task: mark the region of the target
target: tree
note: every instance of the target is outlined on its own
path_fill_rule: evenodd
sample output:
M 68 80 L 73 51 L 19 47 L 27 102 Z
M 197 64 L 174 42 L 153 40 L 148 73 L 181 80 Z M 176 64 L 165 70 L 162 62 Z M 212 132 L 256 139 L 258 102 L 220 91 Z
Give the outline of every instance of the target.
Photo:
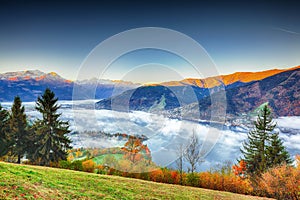
M 292 163 L 292 161 L 289 154 L 286 150 L 281 139 L 279 137 L 279 133 L 274 133 L 270 136 L 269 140 L 270 144 L 267 148 L 266 150 L 267 156 L 267 164 L 268 168 L 270 168 L 274 167 L 283 163 L 290 164 Z
M 267 105 L 265 105 L 258 115 L 257 119 L 254 123 L 254 129 L 248 133 L 248 141 L 246 141 L 243 145 L 243 149 L 241 149 L 242 154 L 243 152 L 244 159 L 243 159 L 246 163 L 247 173 L 252 174 L 256 174 L 258 175 L 265 171 L 267 168 L 266 150 L 269 133 L 273 131 L 276 125 L 272 122 L 271 112 Z
M 192 135 L 190 138 L 188 143 L 186 147 L 186 150 L 184 156 L 186 160 L 187 160 L 190 165 L 191 166 L 187 169 L 192 173 L 194 173 L 196 170 L 197 165 L 201 162 L 203 162 L 203 160 L 201 160 L 200 148 L 201 146 L 198 139 L 198 138 L 194 131 Z
M 50 162 L 58 162 L 67 158 L 67 150 L 71 148 L 70 144 L 71 140 L 66 136 L 70 132 L 69 128 L 69 124 L 67 121 L 63 121 L 58 118 L 62 115 L 57 113 L 60 107 L 57 103 L 58 99 L 54 97 L 55 95 L 48 87 L 42 96 L 37 98 L 36 106 L 36 110 L 42 114 L 42 119 L 36 121 L 34 125 L 34 131 L 35 149 L 32 156 L 33 160 L 41 165 L 45 165 L 49 166 Z
M 139 139 L 134 136 L 129 136 L 128 140 L 122 148 L 122 149 L 125 153 L 125 156 L 133 163 L 134 163 L 139 160 L 137 160 L 138 155 L 141 151 L 146 149 L 147 147 L 147 146 L 142 144 L 142 143 Z
M 20 98 L 21 97 L 15 96 L 14 101 L 11 109 L 11 113 L 9 121 L 10 131 L 8 139 L 9 139 L 10 145 L 10 149 L 13 156 L 17 156 L 17 163 L 21 163 L 21 157 L 23 157 L 26 151 L 28 143 L 29 143 L 28 138 L 28 129 L 26 115 L 24 106 L 22 106 L 22 102 Z
M 264 172 L 270 167 L 272 167 L 274 162 L 277 164 L 283 163 L 284 159 L 287 163 L 291 162 L 288 159 L 289 157 L 283 146 L 281 141 L 278 137 L 278 134 L 273 133 L 274 129 L 275 129 L 276 125 L 273 121 L 270 108 L 266 104 L 262 109 L 258 115 L 257 119 L 254 123 L 254 129 L 248 133 L 248 137 L 247 141 L 243 143 L 243 147 L 241 150 L 244 158 L 240 159 L 245 161 L 246 165 L 247 173 L 253 175 L 260 175 Z M 278 161 L 277 159 L 277 155 L 281 155 Z
M 184 155 L 184 146 L 182 143 L 178 145 L 176 153 L 178 158 L 176 161 L 176 165 L 179 172 L 180 179 L 179 181 L 182 186 L 183 184 L 183 171 Z
M 245 178 L 246 177 L 246 173 L 247 169 L 246 167 L 247 165 L 245 161 L 243 160 L 241 160 L 238 164 L 233 166 L 232 168 L 235 175 L 241 177 L 241 178 Z
M 9 130 L 9 114 L 7 110 L 3 109 L 1 105 L 0 106 L 0 156 L 4 156 L 8 152 L 9 142 L 7 139 L 7 135 Z

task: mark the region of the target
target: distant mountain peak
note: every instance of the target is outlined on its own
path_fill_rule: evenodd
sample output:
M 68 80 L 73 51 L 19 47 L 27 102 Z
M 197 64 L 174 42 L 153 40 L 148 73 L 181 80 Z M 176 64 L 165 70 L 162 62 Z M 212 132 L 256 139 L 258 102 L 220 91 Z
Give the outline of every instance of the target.
M 47 74 L 54 76 L 60 76 L 58 74 L 54 72 L 51 72 Z
M 43 81 L 41 80 L 50 81 L 59 81 L 69 83 L 73 82 L 72 81 L 62 78 L 61 76 L 54 72 L 46 73 L 39 70 L 25 70 L 23 71 L 9 72 L 1 74 L 0 75 L 0 80 L 15 81 L 33 80 L 38 81 Z

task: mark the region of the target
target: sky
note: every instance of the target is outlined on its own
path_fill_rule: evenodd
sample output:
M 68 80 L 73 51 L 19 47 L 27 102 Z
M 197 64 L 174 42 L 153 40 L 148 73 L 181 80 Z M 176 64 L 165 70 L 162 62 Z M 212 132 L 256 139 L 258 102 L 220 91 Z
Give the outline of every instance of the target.
M 219 74 L 227 74 L 239 71 L 259 71 L 276 68 L 289 68 L 300 64 L 300 2 L 294 1 L 212 1 L 207 2 L 189 1 L 76 1 L 66 1 L 0 0 L 0 73 L 11 71 L 37 69 L 47 72 L 53 71 L 70 80 L 81 78 L 91 78 L 95 76 L 94 70 L 90 70 L 84 76 L 80 76 L 81 70 L 93 50 L 102 42 L 115 35 L 128 30 L 143 27 L 159 27 L 174 30 L 184 34 L 199 43 L 207 53 L 207 57 L 214 63 Z M 134 82 L 156 82 L 187 78 L 200 78 L 188 61 L 178 55 L 158 49 L 140 49 L 120 56 L 112 62 L 101 78 L 130 80 Z M 94 67 L 99 67 L 100 63 Z

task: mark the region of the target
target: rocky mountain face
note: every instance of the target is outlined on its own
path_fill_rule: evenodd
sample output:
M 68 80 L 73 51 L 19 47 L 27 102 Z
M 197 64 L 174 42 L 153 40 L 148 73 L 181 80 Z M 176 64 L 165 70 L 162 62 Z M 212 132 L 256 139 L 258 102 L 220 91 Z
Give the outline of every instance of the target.
M 197 87 L 193 85 L 169 86 L 164 85 L 148 86 L 141 87 L 135 90 L 127 91 L 123 93 L 101 101 L 96 104 L 97 109 L 110 109 L 123 111 L 134 110 L 139 110 L 151 112 L 161 113 L 174 118 L 179 118 L 183 117 L 191 120 L 199 118 L 199 108 L 200 110 L 200 119 L 210 119 L 212 110 L 211 107 L 211 99 L 223 99 L 219 101 L 226 101 L 225 105 L 221 102 L 217 102 L 213 105 L 217 107 L 220 113 L 213 112 L 214 116 L 223 115 L 234 116 L 238 116 L 242 114 L 251 112 L 267 101 L 272 108 L 276 116 L 281 116 L 300 115 L 300 68 L 296 67 L 288 70 L 283 70 L 267 71 L 267 73 L 259 72 L 257 76 L 252 75 L 260 80 L 252 80 L 248 77 L 245 83 L 246 79 L 239 78 L 235 78 L 238 73 L 233 74 L 232 80 L 236 80 L 236 82 L 232 81 L 228 81 L 225 85 L 226 93 L 218 92 L 218 85 L 209 89 L 205 87 Z M 262 79 L 267 74 L 273 74 Z M 227 80 L 231 79 L 227 76 Z
M 80 81 L 74 82 L 63 78 L 57 74 L 53 72 L 49 73 L 45 73 L 38 70 L 27 70 L 29 71 L 11 72 L 0 74 L 0 102 L 7 101 L 12 101 L 16 95 L 19 95 L 23 101 L 35 101 L 39 95 L 41 95 L 47 87 L 51 88 L 55 93 L 60 100 L 73 100 L 73 92 L 74 86 L 83 93 L 75 98 L 79 99 L 85 99 L 90 97 L 85 96 L 86 92 L 93 92 L 95 99 L 101 99 L 110 97 L 113 94 L 119 94 L 127 90 L 135 88 L 141 85 L 125 82 L 119 82 L 107 80 L 90 80 Z

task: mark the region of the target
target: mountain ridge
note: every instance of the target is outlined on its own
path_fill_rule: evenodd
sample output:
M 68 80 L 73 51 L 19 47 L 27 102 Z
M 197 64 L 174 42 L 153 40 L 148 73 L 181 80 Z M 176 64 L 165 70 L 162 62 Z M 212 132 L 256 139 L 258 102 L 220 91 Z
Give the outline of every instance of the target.
M 162 113 L 172 118 L 180 118 L 180 116 L 183 112 L 183 116 L 188 116 L 187 119 L 191 120 L 199 118 L 199 111 L 201 119 L 210 119 L 211 115 L 211 96 L 218 98 L 219 92 L 219 86 L 212 88 L 202 88 L 202 93 L 199 92 L 199 88 L 192 85 L 176 86 L 168 86 L 158 85 L 156 86 L 145 86 L 137 88 L 134 92 L 126 91 L 126 94 L 122 94 L 99 101 L 96 105 L 96 108 L 101 109 L 111 109 L 111 103 L 114 105 L 113 109 L 119 111 L 140 110 L 149 112 L 153 105 L 166 105 L 159 111 L 155 109 L 158 113 Z M 300 115 L 300 90 L 300 68 L 299 66 L 259 80 L 244 83 L 242 82 L 238 82 L 225 86 L 226 102 L 227 108 L 222 104 L 213 105 L 218 106 L 222 113 L 213 113 L 216 115 L 226 113 L 233 116 L 237 116 L 241 114 L 250 112 L 263 103 L 268 102 L 274 111 L 275 116 L 283 116 Z M 194 102 L 189 101 L 192 95 L 185 92 L 189 88 L 191 93 L 193 93 L 198 97 L 193 99 Z M 159 87 L 163 88 L 164 86 L 170 90 L 162 89 L 158 90 Z M 159 101 L 164 97 L 164 102 Z M 127 93 L 132 95 L 130 97 Z
M 237 72 L 225 75 L 216 76 L 203 78 L 204 79 L 191 78 L 187 78 L 180 81 L 176 81 L 164 82 L 156 85 L 171 86 L 178 86 L 191 85 L 199 87 L 207 88 L 211 88 L 222 85 L 227 86 L 233 84 L 237 82 L 248 83 L 254 81 L 261 80 L 270 76 L 272 76 L 285 71 L 288 71 L 300 68 L 300 65 L 294 67 L 286 69 L 272 69 L 263 71 L 253 72 Z
M 236 82 L 240 82 L 247 83 L 253 81 L 260 80 L 265 78 L 282 72 L 296 69 L 300 69 L 300 65 L 285 69 L 276 69 L 278 68 L 268 70 L 253 72 L 236 72 L 229 74 L 210 77 L 202 78 L 186 78 L 182 80 L 178 81 L 172 81 L 150 84 L 145 84 L 137 83 L 129 81 L 120 80 L 100 79 L 94 78 L 82 80 L 72 80 L 66 79 L 61 76 L 55 72 L 46 73 L 37 69 L 33 70 L 27 70 L 11 72 L 0 73 L 0 80 L 9 80 L 13 81 L 22 80 L 27 80 L 31 79 L 42 80 L 48 77 L 55 77 L 69 83 L 78 83 L 91 82 L 95 83 L 99 82 L 100 83 L 123 84 L 128 84 L 150 86 L 162 85 L 165 86 L 176 86 L 191 85 L 199 87 L 207 88 L 211 88 L 220 85 L 220 79 L 224 84 L 226 86 L 232 84 Z
M 136 84 L 128 82 L 105 80 L 77 81 L 73 81 L 65 79 L 58 74 L 54 72 L 46 73 L 39 70 L 24 70 L 26 71 L 8 72 L 0 74 L 0 102 L 9 101 L 13 101 L 14 97 L 18 95 L 24 101 L 35 101 L 37 97 L 41 95 L 45 89 L 49 87 L 55 92 L 57 97 L 61 100 L 81 100 L 91 98 L 89 96 L 84 93 L 94 94 L 94 98 L 97 99 L 107 98 L 114 94 L 119 94 L 129 89 L 135 88 L 141 85 Z M 75 97 L 73 95 L 73 90 L 75 89 L 80 90 L 81 93 Z

